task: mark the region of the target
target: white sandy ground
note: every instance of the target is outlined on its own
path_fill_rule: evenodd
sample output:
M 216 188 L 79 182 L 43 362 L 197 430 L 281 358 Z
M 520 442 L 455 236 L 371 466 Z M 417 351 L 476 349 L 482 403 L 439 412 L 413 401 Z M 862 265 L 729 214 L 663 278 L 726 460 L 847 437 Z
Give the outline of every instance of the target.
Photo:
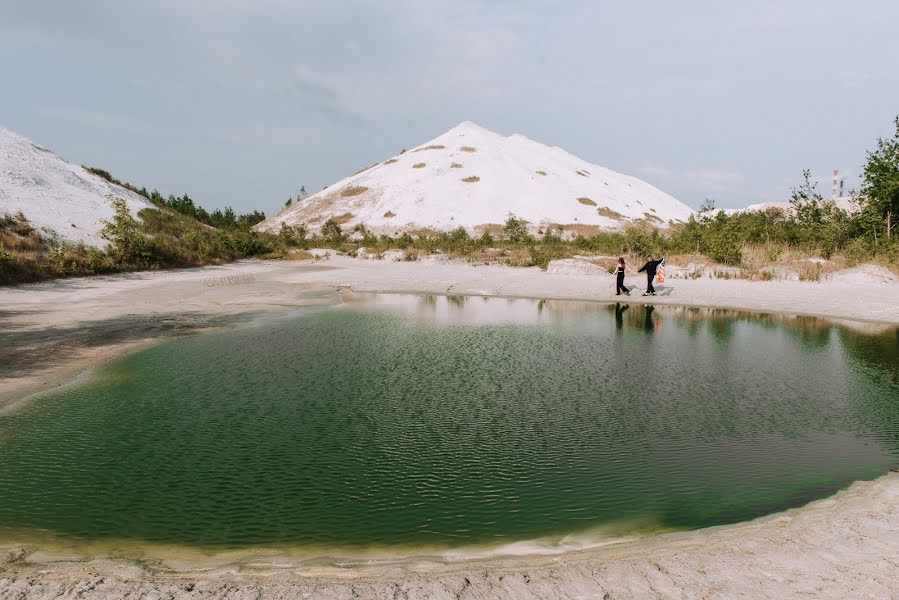
M 691 532 L 670 534 L 558 555 L 533 554 L 464 560 L 412 559 L 402 562 L 344 565 L 326 561 L 308 562 L 268 555 L 253 560 L 213 557 L 204 562 L 135 561 L 99 556 L 81 556 L 39 545 L 0 545 L 0 599 L 14 598 L 630 598 L 899 598 L 899 475 L 892 474 L 871 482 L 859 483 L 829 499 L 753 522 Z M 359 291 L 416 292 L 609 301 L 615 299 L 611 275 L 554 275 L 531 269 L 422 262 L 400 263 L 335 257 L 317 262 L 242 262 L 219 267 L 52 282 L 0 289 L 0 327 L 22 332 L 77 327 L 133 315 L 224 314 L 308 304 L 310 291 L 343 288 Z M 651 303 L 741 309 L 866 321 L 871 329 L 899 322 L 899 283 L 843 283 L 757 282 L 699 279 L 674 281 Z M 138 340 L 61 355 L 51 368 L 25 377 L 0 379 L 0 406 L 63 381 L 97 361 L 149 342 Z M 642 285 L 644 278 L 628 277 L 628 285 Z M 631 296 L 631 303 L 650 300 Z

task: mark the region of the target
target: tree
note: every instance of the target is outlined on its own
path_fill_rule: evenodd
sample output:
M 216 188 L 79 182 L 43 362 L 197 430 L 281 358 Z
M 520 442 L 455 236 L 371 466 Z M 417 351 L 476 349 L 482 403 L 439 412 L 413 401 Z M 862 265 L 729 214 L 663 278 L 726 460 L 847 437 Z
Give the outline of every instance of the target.
M 321 233 L 324 238 L 333 244 L 338 244 L 342 242 L 344 238 L 343 233 L 339 224 L 332 218 L 328 218 L 321 228 Z
M 285 208 L 289 208 L 292 204 L 293 203 L 293 199 L 290 197 L 289 196 L 287 200 L 285 203 Z
M 701 214 L 710 213 L 714 211 L 715 207 L 715 203 L 714 199 L 709 198 L 705 198 L 703 202 L 700 206 L 698 211 L 700 215 Z
M 504 233 L 508 240 L 513 244 L 526 243 L 532 240 L 527 230 L 527 222 L 514 216 L 514 215 L 510 213 L 504 226 Z
M 848 234 L 849 219 L 845 211 L 837 207 L 834 202 L 825 200 L 817 191 L 817 186 L 811 179 L 811 174 L 809 170 L 803 170 L 803 183 L 798 187 L 792 188 L 790 204 L 793 211 L 792 219 L 797 227 L 795 235 L 798 240 L 820 245 L 822 254 L 825 258 L 829 257 L 844 244 Z
M 116 258 L 120 263 L 133 262 L 146 258 L 146 239 L 140 230 L 138 221 L 130 214 L 126 202 L 121 198 L 115 197 L 110 200 L 115 214 L 111 220 L 102 220 L 103 226 L 99 233 L 101 237 L 110 244 L 110 254 Z
M 895 131 L 893 137 L 888 139 L 878 138 L 876 150 L 867 152 L 867 160 L 862 177 L 861 200 L 862 214 L 870 220 L 880 221 L 887 242 L 892 238 L 899 213 L 899 115 L 895 120 Z
M 280 239 L 285 245 L 290 246 L 296 245 L 296 241 L 293 229 L 286 223 L 282 221 L 280 230 L 278 235 Z
M 736 226 L 736 220 L 727 216 L 723 211 L 719 211 L 709 224 L 710 231 L 708 236 L 707 253 L 712 260 L 719 263 L 735 265 L 740 263 L 742 259 L 741 244 L 739 233 Z

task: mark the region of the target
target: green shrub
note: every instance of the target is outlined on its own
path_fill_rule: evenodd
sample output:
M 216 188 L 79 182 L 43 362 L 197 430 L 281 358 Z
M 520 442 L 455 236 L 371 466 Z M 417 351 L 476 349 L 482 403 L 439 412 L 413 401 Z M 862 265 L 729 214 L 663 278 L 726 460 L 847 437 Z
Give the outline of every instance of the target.
M 847 243 L 844 250 L 844 254 L 847 261 L 850 265 L 855 265 L 870 260 L 873 255 L 873 249 L 870 243 L 864 238 L 856 238 Z
M 321 233 L 323 238 L 329 243 L 333 245 L 338 245 L 344 241 L 344 235 L 339 224 L 332 218 L 328 218 L 321 227 Z
M 527 230 L 527 222 L 522 219 L 519 219 L 510 213 L 503 228 L 504 235 L 508 241 L 514 244 L 522 244 L 529 243 L 532 239 Z
M 111 266 L 105 253 L 101 250 L 93 246 L 90 246 L 87 251 L 87 260 L 89 269 L 92 273 L 97 274 L 110 270 Z
M 122 199 L 117 197 L 110 200 L 115 214 L 111 220 L 102 220 L 103 226 L 99 233 L 102 238 L 109 242 L 111 253 L 119 263 L 142 262 L 146 257 L 146 238 L 140 230 L 139 222 L 130 214 L 126 202 Z

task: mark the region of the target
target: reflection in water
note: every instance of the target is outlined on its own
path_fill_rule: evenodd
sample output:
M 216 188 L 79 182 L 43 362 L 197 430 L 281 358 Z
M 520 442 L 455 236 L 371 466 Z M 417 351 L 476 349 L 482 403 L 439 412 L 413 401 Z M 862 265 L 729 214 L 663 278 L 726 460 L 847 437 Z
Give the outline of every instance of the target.
M 615 313 L 615 321 L 617 330 L 622 330 L 624 325 L 623 313 L 630 307 L 627 305 L 623 305 L 616 302 L 614 311 Z
M 644 308 L 644 332 L 652 334 L 654 331 L 653 313 L 655 309 L 653 305 L 646 305 Z
M 239 330 L 182 338 L 108 364 L 95 378 L 56 392 L 0 417 L 0 536 L 42 530 L 72 539 L 143 540 L 221 548 L 273 545 L 356 548 L 374 545 L 448 547 L 553 538 L 610 527 L 623 534 L 637 530 L 708 526 L 748 519 L 826 495 L 858 479 L 877 477 L 899 461 L 899 342 L 895 330 L 874 331 L 868 325 L 729 311 L 525 299 L 344 294 L 342 307 L 305 313 Z

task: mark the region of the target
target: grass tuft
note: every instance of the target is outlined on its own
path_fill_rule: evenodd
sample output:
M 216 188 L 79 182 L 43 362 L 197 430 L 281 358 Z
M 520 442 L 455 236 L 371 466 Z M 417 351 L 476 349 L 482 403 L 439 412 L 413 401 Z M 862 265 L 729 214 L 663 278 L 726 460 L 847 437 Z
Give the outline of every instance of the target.
M 422 163 L 424 162 L 420 163 L 417 163 L 412 166 L 412 168 L 417 169 L 424 168 L 426 165 L 426 163 Z
M 543 176 L 545 176 L 548 174 L 544 171 L 540 170 L 535 172 L 537 173 L 536 174 Z
M 476 148 L 475 147 L 467 146 L 463 146 L 458 149 L 463 152 L 472 153 L 476 152 Z
M 453 162 L 450 166 L 450 168 L 454 169 L 458 169 L 463 167 L 463 165 L 459 163 Z
M 577 198 L 578 202 L 582 204 L 582 205 L 591 206 L 597 206 L 595 202 L 589 198 L 585 197 L 581 197 Z
M 477 176 L 472 176 L 462 179 L 462 181 L 468 183 L 472 183 L 479 182 L 480 178 Z
M 362 186 L 350 186 L 341 191 L 341 197 L 351 197 L 360 195 L 369 190 L 369 188 Z
M 340 225 L 344 224 L 350 221 L 353 217 L 352 213 L 348 212 L 333 218 L 333 221 Z
M 431 145 L 426 147 L 425 147 L 414 150 L 414 152 L 418 152 L 430 150 L 440 150 L 445 149 L 445 145 Z
M 387 160 L 382 164 L 388 165 L 389 164 L 393 164 L 399 162 L 398 159 L 392 158 Z
M 612 219 L 618 221 L 626 219 L 623 215 L 607 207 L 601 207 L 597 209 L 597 212 L 600 216 Z
M 386 218 L 391 218 L 396 216 L 396 214 L 392 211 L 388 210 L 388 211 L 384 213 L 383 217 Z

